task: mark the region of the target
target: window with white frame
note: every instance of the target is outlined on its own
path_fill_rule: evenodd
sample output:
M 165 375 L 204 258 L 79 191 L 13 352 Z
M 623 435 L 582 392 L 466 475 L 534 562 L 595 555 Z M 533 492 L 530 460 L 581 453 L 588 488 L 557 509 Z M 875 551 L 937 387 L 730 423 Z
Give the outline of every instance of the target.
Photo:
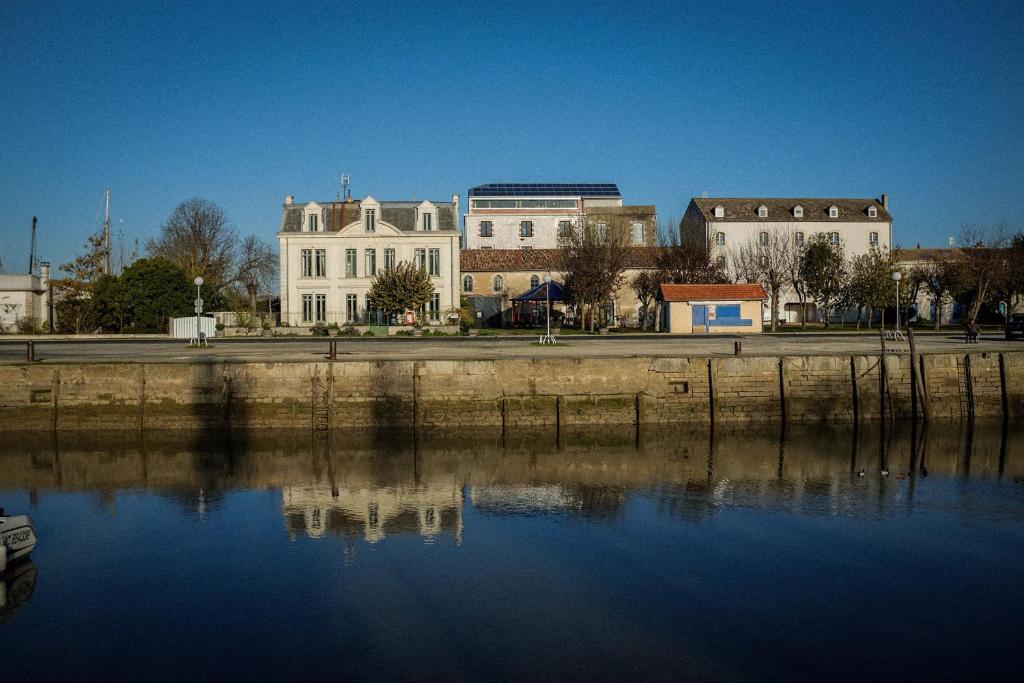
M 719 205 L 715 207 L 713 211 L 716 218 L 720 218 L 724 217 L 724 206 Z
M 524 238 L 533 237 L 533 221 L 521 221 L 520 226 L 520 237 Z
M 318 219 L 319 217 L 315 214 L 309 214 L 307 218 L 307 231 L 312 232 L 318 232 L 319 228 L 319 223 Z
M 830 240 L 832 244 L 836 245 L 840 243 L 840 236 L 839 232 L 832 232 L 830 235 Z
M 315 250 L 315 267 L 314 271 L 315 277 L 327 277 L 326 258 L 326 250 L 322 249 Z
M 302 323 L 313 323 L 313 295 L 309 294 L 302 294 Z
M 763 205 L 758 208 L 758 214 L 759 218 L 767 218 L 768 214 L 768 208 Z
M 473 287 L 474 281 L 473 276 L 469 275 L 465 275 L 463 279 L 463 292 L 473 292 Z
M 358 316 L 358 303 L 357 294 L 346 294 L 346 321 L 349 323 L 356 323 Z
M 493 225 L 491 221 L 481 221 L 479 225 L 479 237 L 493 237 Z
M 872 218 L 876 218 L 877 216 L 877 208 L 874 206 L 870 206 L 867 211 L 867 215 Z
M 376 275 L 377 271 L 377 256 L 376 249 L 370 248 L 365 250 L 365 265 L 364 263 L 366 277 L 372 277 Z
M 315 294 L 315 322 L 321 323 L 326 321 L 326 294 Z
M 633 245 L 644 245 L 644 226 L 642 222 L 632 222 L 632 229 Z
M 828 213 L 830 218 L 838 218 L 838 207 L 834 206 L 829 207 Z
M 794 240 L 795 244 L 799 247 L 803 246 L 805 242 L 805 236 L 803 232 L 796 232 L 794 235 Z
M 503 291 L 504 287 L 503 277 L 500 275 L 495 275 L 493 279 L 493 292 L 499 293 Z
M 430 213 L 423 213 L 422 216 L 422 229 L 425 231 L 433 231 L 432 214 Z
M 312 277 L 313 271 L 313 249 L 303 249 L 301 252 L 301 277 Z
M 804 218 L 804 210 L 802 206 L 798 205 L 793 208 L 793 216 L 796 218 Z
M 346 257 L 345 277 L 352 278 L 357 277 L 357 254 L 356 249 L 350 248 L 345 251 Z
M 429 307 L 428 311 L 430 319 L 435 321 L 439 320 L 440 312 L 440 294 L 436 292 L 433 293 L 429 303 Z
M 724 246 L 726 243 L 726 236 L 724 232 L 717 232 L 715 235 L 715 244 L 719 246 Z
M 367 232 L 375 232 L 376 222 L 376 218 L 375 209 L 366 209 L 365 214 L 364 220 L 365 228 Z
M 879 242 L 879 233 L 874 231 L 869 233 L 869 242 L 870 246 L 878 246 Z
M 597 225 L 597 239 L 599 243 L 603 244 L 607 242 L 609 235 L 608 228 L 608 224 L 604 222 L 599 222 Z
M 763 231 L 759 233 L 759 244 L 762 246 L 767 246 L 769 242 L 769 233 Z
M 416 267 L 422 270 L 426 270 L 427 266 L 427 260 L 426 249 L 422 248 L 418 248 L 414 250 L 414 259 Z
M 540 283 L 540 279 L 538 275 L 532 275 L 530 279 L 530 285 L 531 289 L 537 287 Z
M 568 238 L 572 236 L 573 232 L 573 226 L 572 221 L 567 220 L 563 220 L 558 222 L 558 236 L 561 238 Z
M 394 248 L 384 248 L 384 270 L 391 270 L 395 268 L 396 264 L 396 253 Z
M 428 272 L 430 276 L 439 277 L 441 268 L 440 265 L 440 248 L 432 248 L 428 250 Z

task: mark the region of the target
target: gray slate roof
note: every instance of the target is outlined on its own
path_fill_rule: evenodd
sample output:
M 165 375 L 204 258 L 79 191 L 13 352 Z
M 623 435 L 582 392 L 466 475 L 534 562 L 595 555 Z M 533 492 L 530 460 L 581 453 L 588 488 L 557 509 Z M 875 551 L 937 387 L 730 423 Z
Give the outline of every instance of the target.
M 690 207 L 695 207 L 706 221 L 713 222 L 754 222 L 758 221 L 815 222 L 820 221 L 885 223 L 892 222 L 891 216 L 878 200 L 873 198 L 692 198 Z M 718 219 L 714 215 L 714 208 L 720 205 L 724 207 L 724 217 Z M 763 205 L 768 208 L 768 217 L 764 219 L 758 216 L 758 208 Z M 804 208 L 803 218 L 794 217 L 793 208 L 798 205 Z M 830 218 L 828 212 L 829 207 L 834 205 L 838 208 L 838 218 Z M 875 206 L 877 210 L 877 218 L 871 218 L 868 214 L 869 206 Z
M 327 232 L 337 232 L 361 218 L 360 201 L 342 202 L 316 202 L 322 207 L 320 220 Z M 380 201 L 380 221 L 393 225 L 402 232 L 416 232 L 416 209 L 424 200 L 413 201 Z M 437 225 L 433 228 L 439 232 L 458 232 L 458 226 L 455 203 L 449 202 L 431 202 L 437 209 Z M 281 229 L 282 232 L 302 232 L 303 209 L 309 204 L 293 204 L 284 206 Z

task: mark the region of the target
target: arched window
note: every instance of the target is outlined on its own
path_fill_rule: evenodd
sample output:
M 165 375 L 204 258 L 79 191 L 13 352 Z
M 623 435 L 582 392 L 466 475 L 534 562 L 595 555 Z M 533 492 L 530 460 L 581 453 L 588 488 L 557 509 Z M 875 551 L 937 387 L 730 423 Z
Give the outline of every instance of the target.
M 494 292 L 498 293 L 502 292 L 504 288 L 503 277 L 500 275 L 495 275 L 493 281 L 493 286 Z
M 540 285 L 540 280 L 539 276 L 535 275 L 532 275 L 530 279 L 530 285 L 531 289 L 536 287 Z
M 465 275 L 463 281 L 463 291 L 468 292 L 473 292 L 473 277 L 470 275 Z
M 726 242 L 726 237 L 724 232 L 717 232 L 715 236 L 715 241 L 716 245 L 720 246 L 724 246 Z

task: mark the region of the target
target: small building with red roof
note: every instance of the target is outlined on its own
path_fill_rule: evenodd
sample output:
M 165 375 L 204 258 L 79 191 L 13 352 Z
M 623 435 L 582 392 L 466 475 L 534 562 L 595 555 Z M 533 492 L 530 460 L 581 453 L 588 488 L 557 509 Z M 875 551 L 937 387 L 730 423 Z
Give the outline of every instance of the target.
M 763 307 L 768 297 L 762 285 L 756 284 L 661 284 L 658 297 L 662 305 L 662 330 L 676 334 L 748 333 L 762 333 Z

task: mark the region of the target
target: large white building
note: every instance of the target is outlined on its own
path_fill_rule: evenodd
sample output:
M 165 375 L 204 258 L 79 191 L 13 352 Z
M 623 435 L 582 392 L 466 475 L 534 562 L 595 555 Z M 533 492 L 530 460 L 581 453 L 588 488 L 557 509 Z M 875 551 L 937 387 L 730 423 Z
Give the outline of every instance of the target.
M 286 197 L 279 234 L 281 321 L 293 326 L 310 326 L 317 323 L 358 324 L 369 322 L 384 322 L 367 299 L 371 283 L 378 272 L 404 261 L 412 262 L 428 272 L 435 290 L 425 312 L 429 319 L 439 320 L 443 311 L 459 307 L 459 196 L 455 193 L 450 202 L 416 201 L 380 201 L 371 196 L 361 200 L 297 203 L 292 196 Z
M 892 218 L 889 212 L 888 195 L 883 194 L 880 199 L 870 198 L 692 198 L 680 224 L 680 234 L 683 241 L 710 245 L 712 257 L 727 268 L 735 250 L 750 242 L 766 239 L 770 233 L 780 231 L 789 233 L 796 244 L 801 245 L 818 233 L 826 233 L 834 240 L 843 244 L 847 259 L 867 252 L 871 247 L 892 250 Z M 779 314 L 785 322 L 799 322 L 800 306 L 795 291 L 783 292 Z M 810 319 L 817 317 L 813 306 L 809 306 Z
M 559 233 L 569 229 L 584 214 L 597 215 L 606 213 L 632 220 L 635 246 L 652 246 L 655 239 L 654 206 L 624 207 L 619 189 L 612 183 L 533 184 L 499 183 L 477 186 L 469 190 L 468 208 L 465 218 L 465 249 L 552 249 L 558 247 Z
M 17 331 L 20 324 L 29 329 L 35 329 L 50 321 L 50 268 L 48 263 L 44 262 L 40 264 L 40 274 L 0 274 L 0 333 Z

